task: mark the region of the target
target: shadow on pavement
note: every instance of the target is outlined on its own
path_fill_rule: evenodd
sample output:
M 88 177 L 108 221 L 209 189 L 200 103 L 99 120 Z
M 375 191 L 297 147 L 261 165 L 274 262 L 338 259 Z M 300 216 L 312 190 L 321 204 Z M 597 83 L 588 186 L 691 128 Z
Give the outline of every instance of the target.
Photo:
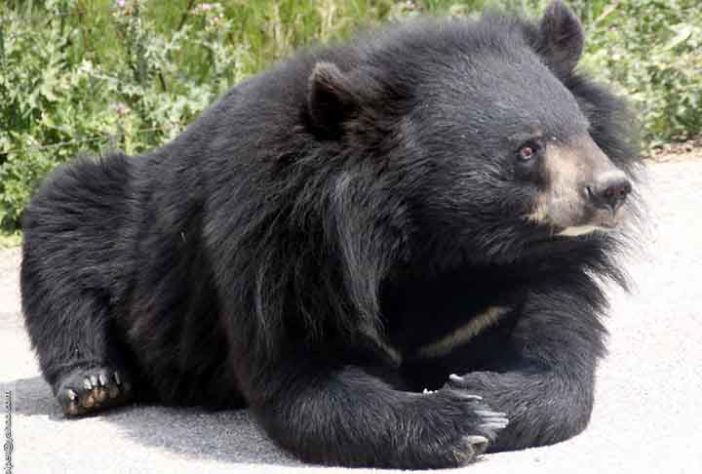
M 298 461 L 283 452 L 272 443 L 257 425 L 246 410 L 220 411 L 210 412 L 195 408 L 174 408 L 151 405 L 138 405 L 134 404 L 93 416 L 91 421 L 112 423 L 118 425 L 121 433 L 140 444 L 167 449 L 178 454 L 224 462 L 287 465 L 301 465 Z M 1 394 L 9 390 L 13 392 L 13 413 L 25 416 L 48 416 L 51 423 L 72 423 L 76 421 L 65 418 L 48 385 L 40 376 L 0 383 Z

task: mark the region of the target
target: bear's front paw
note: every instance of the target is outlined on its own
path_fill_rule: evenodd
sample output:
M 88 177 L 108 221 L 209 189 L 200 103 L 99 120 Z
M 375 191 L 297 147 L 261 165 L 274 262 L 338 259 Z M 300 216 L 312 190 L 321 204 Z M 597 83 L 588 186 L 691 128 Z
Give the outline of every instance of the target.
M 124 372 L 104 367 L 95 367 L 91 368 L 78 368 L 69 373 L 61 380 L 56 393 L 57 398 L 66 416 L 80 416 L 125 403 L 131 396 L 132 390 L 131 383 L 125 377 Z
M 460 466 L 474 461 L 476 457 L 486 451 L 489 445 L 494 442 L 499 434 L 508 424 L 508 420 L 504 413 L 494 411 L 479 396 L 452 389 L 442 389 L 437 391 L 421 394 L 427 403 L 426 412 L 418 416 L 427 423 L 421 431 L 430 439 L 421 440 L 428 451 L 423 456 L 429 467 L 437 467 Z

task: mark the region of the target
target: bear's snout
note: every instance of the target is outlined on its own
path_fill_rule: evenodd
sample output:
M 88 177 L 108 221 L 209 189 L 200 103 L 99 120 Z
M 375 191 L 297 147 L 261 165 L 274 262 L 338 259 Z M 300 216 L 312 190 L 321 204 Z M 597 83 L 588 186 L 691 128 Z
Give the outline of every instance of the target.
M 628 176 L 611 161 L 589 136 L 580 136 L 565 142 L 551 142 L 545 155 L 544 168 L 546 185 L 537 199 L 533 213 L 528 216 L 531 221 L 548 225 L 561 230 L 558 235 L 579 235 L 599 229 L 610 229 L 615 227 L 621 222 L 624 212 L 623 205 L 632 191 L 632 183 Z

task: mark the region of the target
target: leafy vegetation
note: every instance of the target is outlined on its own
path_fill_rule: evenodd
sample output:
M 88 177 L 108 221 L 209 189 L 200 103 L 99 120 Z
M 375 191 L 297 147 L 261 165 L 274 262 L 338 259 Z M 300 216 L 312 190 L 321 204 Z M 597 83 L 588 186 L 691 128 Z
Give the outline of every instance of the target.
M 539 0 L 434 0 L 412 1 L 373 0 L 223 0 L 212 4 L 195 0 L 0 0 L 0 229 L 10 233 L 18 228 L 22 208 L 39 180 L 57 164 L 79 154 L 95 154 L 118 148 L 132 155 L 158 145 L 177 135 L 197 114 L 227 88 L 306 44 L 345 38 L 357 29 L 422 14 L 470 15 L 490 5 L 537 14 L 547 2 Z M 597 77 L 617 84 L 641 112 L 646 143 L 650 146 L 697 136 L 702 130 L 702 9 L 697 0 L 658 1 L 654 0 L 589 1 L 570 2 L 586 24 L 589 43 L 582 67 Z

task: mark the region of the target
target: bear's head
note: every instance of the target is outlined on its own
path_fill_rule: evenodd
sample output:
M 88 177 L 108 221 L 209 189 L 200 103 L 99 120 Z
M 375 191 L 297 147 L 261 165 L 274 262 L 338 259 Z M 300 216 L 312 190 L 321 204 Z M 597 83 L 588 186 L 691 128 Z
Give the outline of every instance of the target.
M 629 125 L 620 121 L 621 104 L 612 95 L 573 72 L 583 49 L 584 34 L 579 20 L 559 1 L 553 2 L 536 24 L 514 17 L 490 14 L 477 21 L 432 21 L 400 27 L 372 40 L 374 48 L 363 51 L 354 66 L 319 61 L 309 80 L 308 106 L 312 120 L 333 140 L 343 142 L 376 163 L 388 183 L 404 200 L 421 243 L 450 256 L 455 249 L 474 259 L 512 258 L 548 243 L 604 238 L 603 231 L 617 228 L 627 213 L 632 187 L 631 163 L 636 155 L 622 132 Z

